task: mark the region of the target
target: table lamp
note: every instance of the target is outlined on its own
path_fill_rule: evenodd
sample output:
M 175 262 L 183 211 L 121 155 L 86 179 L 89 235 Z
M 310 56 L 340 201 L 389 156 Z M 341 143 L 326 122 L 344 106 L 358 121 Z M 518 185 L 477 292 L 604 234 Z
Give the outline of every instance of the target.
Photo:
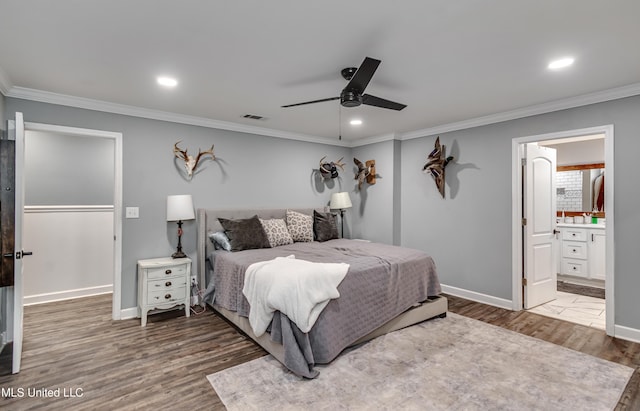
M 183 232 L 182 228 L 183 220 L 191 220 L 195 219 L 193 203 L 191 195 L 172 195 L 167 197 L 167 221 L 177 221 L 178 227 L 178 240 L 177 251 L 170 257 L 175 258 L 185 258 L 186 254 L 182 251 L 181 238 Z
M 332 209 L 340 211 L 341 221 L 341 235 L 344 239 L 344 210 L 352 207 L 352 203 L 348 192 L 339 192 L 332 194 L 329 207 Z

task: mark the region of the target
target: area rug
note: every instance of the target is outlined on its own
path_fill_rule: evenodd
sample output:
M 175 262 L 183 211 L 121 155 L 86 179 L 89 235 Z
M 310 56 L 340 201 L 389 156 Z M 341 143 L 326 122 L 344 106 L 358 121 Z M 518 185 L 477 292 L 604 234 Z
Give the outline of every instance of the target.
M 206 376 L 229 411 L 242 410 L 540 410 L 610 410 L 615 407 L 634 369 L 448 312 L 446 318 L 427 321 L 383 336 L 344 352 L 329 365 L 316 367 L 321 373 L 315 380 L 304 380 L 285 370 L 277 360 L 267 356 Z

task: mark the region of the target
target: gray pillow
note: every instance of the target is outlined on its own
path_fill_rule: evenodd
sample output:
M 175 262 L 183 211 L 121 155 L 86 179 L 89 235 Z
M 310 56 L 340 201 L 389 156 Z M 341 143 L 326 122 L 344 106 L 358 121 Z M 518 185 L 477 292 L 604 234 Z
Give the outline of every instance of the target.
M 231 251 L 238 251 L 250 249 L 269 248 L 270 246 L 267 236 L 257 215 L 247 219 L 239 219 L 233 220 L 231 219 L 217 218 L 224 229 L 224 233 L 229 239 L 231 246 Z
M 338 231 L 334 215 L 331 213 L 321 213 L 314 210 L 314 216 L 313 227 L 316 241 L 322 242 L 325 241 L 339 238 Z
M 209 233 L 209 239 L 213 242 L 215 250 L 222 249 L 227 251 L 231 251 L 231 244 L 228 238 L 223 231 L 213 232 Z

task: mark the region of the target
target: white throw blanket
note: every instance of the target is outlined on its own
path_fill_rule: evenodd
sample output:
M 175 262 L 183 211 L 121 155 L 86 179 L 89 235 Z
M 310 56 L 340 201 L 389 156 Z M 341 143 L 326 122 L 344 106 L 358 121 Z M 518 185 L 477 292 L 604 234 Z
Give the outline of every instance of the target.
M 288 257 L 278 257 L 272 260 L 265 261 L 252 264 L 246 269 L 243 291 L 250 305 L 249 322 L 256 336 L 261 336 L 267 329 L 273 317 L 275 311 L 280 311 L 296 324 L 302 332 L 309 332 L 322 311 L 332 298 L 339 298 L 338 286 L 344 278 L 349 268 L 349 264 L 343 263 L 315 263 L 304 260 L 298 260 L 292 255 Z

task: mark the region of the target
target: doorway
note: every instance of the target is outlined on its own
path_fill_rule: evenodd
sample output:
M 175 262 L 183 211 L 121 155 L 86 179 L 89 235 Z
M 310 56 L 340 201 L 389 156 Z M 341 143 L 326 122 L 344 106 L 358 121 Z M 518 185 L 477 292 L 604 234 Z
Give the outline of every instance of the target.
M 121 236 L 122 228 L 121 218 L 122 202 L 122 133 L 80 128 L 36 123 L 24 122 L 24 131 L 33 135 L 42 135 L 63 136 L 68 139 L 97 140 L 110 141 L 113 147 L 112 160 L 113 168 L 110 175 L 113 180 L 112 185 L 113 215 L 112 221 L 113 235 L 113 263 L 111 276 L 113 293 L 112 304 L 112 318 L 116 320 L 121 318 L 121 264 L 122 242 Z M 77 169 L 78 173 L 89 173 L 90 171 Z M 25 174 L 27 186 L 29 176 Z M 31 158 L 26 154 L 25 159 Z M 27 145 L 25 151 L 30 150 Z M 79 187 L 72 187 L 76 191 Z
M 555 142 L 564 139 L 600 134 L 604 135 L 604 146 L 605 170 L 607 183 L 604 187 L 604 201 L 607 209 L 606 220 L 603 230 L 604 234 L 603 238 L 612 239 L 599 243 L 604 250 L 605 259 L 601 263 L 604 269 L 605 292 L 606 296 L 605 305 L 606 309 L 605 328 L 607 334 L 614 336 L 614 255 L 613 232 L 614 224 L 613 185 L 613 125 L 603 126 L 516 138 L 512 139 L 512 273 L 512 297 L 513 309 L 517 311 L 523 309 L 523 295 L 527 274 L 523 266 L 525 241 L 522 236 L 523 222 L 522 218 L 524 185 L 523 180 L 522 162 L 524 149 L 524 145 L 532 143 L 545 142 L 544 144 Z

